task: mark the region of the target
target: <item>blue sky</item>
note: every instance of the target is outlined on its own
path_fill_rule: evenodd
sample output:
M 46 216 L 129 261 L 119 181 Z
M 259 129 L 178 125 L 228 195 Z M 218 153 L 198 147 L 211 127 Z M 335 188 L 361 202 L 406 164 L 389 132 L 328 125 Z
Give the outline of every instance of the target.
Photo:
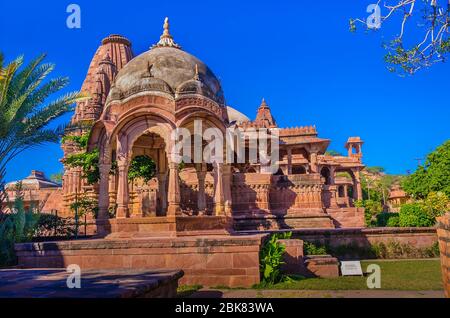
M 450 65 L 441 63 L 410 77 L 403 78 L 388 72 L 383 61 L 384 50 L 380 44 L 398 31 L 398 26 L 394 21 L 375 33 L 349 33 L 348 22 L 350 17 L 367 17 L 366 6 L 373 1 L 350 0 L 344 1 L 275 1 L 271 0 L 247 1 L 152 1 L 78 1 L 16 1 L 0 1 L 0 48 L 9 60 L 22 53 L 28 60 L 42 52 L 48 53 L 47 60 L 56 63 L 55 76 L 68 75 L 72 83 L 65 91 L 79 90 L 91 59 L 102 38 L 113 33 L 123 34 L 132 41 L 135 55 L 144 52 L 160 38 L 164 16 L 170 16 L 172 35 L 183 48 L 205 62 L 221 80 L 228 103 L 253 119 L 262 97 L 266 99 L 280 127 L 316 124 L 320 137 L 333 139 L 330 149 L 344 152 L 343 144 L 349 136 L 361 136 L 365 143 L 363 149 L 365 163 L 370 166 L 383 166 L 391 173 L 403 173 L 414 170 L 417 164 L 416 158 L 421 158 L 450 137 L 449 77 Z M 23 178 L 33 169 L 43 170 L 48 175 L 60 171 L 62 152 L 59 145 L 47 145 L 24 152 L 8 166 L 7 180 Z M 81 6 L 81 29 L 67 29 L 66 24 L 66 8 L 71 2 Z M 414 27 L 409 29 L 410 36 L 420 36 Z M 69 121 L 70 114 L 59 121 Z

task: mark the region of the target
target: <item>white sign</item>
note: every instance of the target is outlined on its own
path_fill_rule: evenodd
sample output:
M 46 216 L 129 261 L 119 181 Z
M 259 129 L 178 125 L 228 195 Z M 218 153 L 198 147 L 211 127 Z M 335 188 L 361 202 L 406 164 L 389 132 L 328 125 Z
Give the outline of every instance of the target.
M 342 276 L 363 276 L 363 274 L 360 261 L 341 261 L 341 270 Z

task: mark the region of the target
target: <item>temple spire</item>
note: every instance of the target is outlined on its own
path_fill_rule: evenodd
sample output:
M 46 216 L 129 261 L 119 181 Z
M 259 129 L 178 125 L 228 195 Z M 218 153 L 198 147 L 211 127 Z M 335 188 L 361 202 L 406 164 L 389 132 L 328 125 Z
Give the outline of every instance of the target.
M 174 42 L 173 38 L 171 35 L 169 30 L 170 26 L 168 17 L 166 17 L 164 21 L 163 29 L 164 29 L 163 33 L 160 37 L 160 38 L 159 42 L 152 46 L 152 48 L 163 47 L 172 47 L 176 48 L 181 49 L 181 46 Z
M 275 120 L 272 115 L 269 107 L 264 98 L 263 98 L 261 103 L 258 109 L 256 118 L 254 122 L 258 125 L 256 126 L 267 128 L 271 128 L 276 127 L 276 123 Z

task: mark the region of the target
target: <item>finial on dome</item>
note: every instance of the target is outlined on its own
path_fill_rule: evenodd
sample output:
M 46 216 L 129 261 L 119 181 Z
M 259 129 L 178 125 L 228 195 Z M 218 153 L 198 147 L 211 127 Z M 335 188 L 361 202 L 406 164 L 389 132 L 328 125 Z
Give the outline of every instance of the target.
M 173 38 L 171 35 L 169 30 L 170 26 L 168 17 L 166 17 L 164 21 L 163 29 L 164 29 L 163 33 L 160 37 L 160 38 L 159 42 L 152 46 L 151 48 L 162 47 L 172 47 L 176 48 L 181 49 L 181 46 L 174 42 Z
M 198 64 L 195 64 L 195 71 L 194 80 L 197 80 L 197 82 L 200 78 L 199 77 Z

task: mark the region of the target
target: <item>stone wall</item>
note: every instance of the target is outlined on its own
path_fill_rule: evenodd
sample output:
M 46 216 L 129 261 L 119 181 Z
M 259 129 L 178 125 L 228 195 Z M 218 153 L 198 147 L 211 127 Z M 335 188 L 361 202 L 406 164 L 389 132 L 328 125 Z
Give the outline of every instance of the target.
M 450 212 L 448 214 L 438 219 L 438 228 L 437 232 L 439 240 L 440 253 L 441 257 L 442 273 L 443 280 L 446 297 L 450 299 Z
M 260 282 L 259 271 L 259 253 L 261 242 L 264 236 L 260 235 L 231 237 L 227 236 L 220 236 L 205 238 L 194 237 L 176 238 L 152 238 L 136 240 L 116 240 L 104 239 L 16 244 L 16 251 L 18 258 L 18 265 L 27 268 L 61 268 L 73 264 L 78 264 L 82 270 L 95 269 L 182 269 L 185 274 L 180 283 L 189 285 L 198 284 L 205 286 L 249 287 Z
M 342 246 L 355 246 L 361 249 L 368 249 L 374 244 L 382 242 L 386 244 L 390 242 L 397 242 L 403 244 L 408 244 L 413 247 L 419 249 L 429 248 L 437 242 L 436 228 L 346 228 L 344 229 L 301 229 L 283 230 L 293 232 L 293 238 L 298 238 L 308 242 L 317 243 L 335 248 Z M 243 231 L 242 233 L 251 234 L 257 231 Z M 270 231 L 265 231 L 265 233 L 278 232 L 274 230 Z
M 373 244 L 378 243 L 388 243 L 392 241 L 398 242 L 404 244 L 409 244 L 417 248 L 426 248 L 431 246 L 437 242 L 436 228 L 356 228 L 354 229 L 340 229 L 294 230 L 293 235 L 309 242 L 319 242 L 334 247 L 345 245 L 356 245 L 360 247 L 369 247 Z
M 338 208 L 334 209 L 330 208 L 327 208 L 327 214 L 331 216 L 334 224 L 336 228 L 354 228 L 365 227 L 364 208 L 350 207 L 345 207 L 343 208 Z

